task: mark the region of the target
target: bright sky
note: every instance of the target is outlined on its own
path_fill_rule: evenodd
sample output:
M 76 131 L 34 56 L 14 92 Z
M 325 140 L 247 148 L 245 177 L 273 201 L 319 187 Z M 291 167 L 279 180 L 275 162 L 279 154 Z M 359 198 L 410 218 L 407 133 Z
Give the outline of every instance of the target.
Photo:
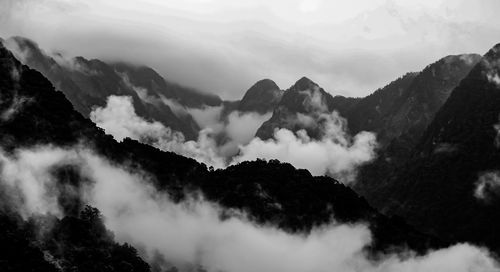
M 500 40 L 500 0 L 430 0 L 426 1 L 404 0 L 152 0 L 137 1 L 125 0 L 0 0 L 0 35 L 4 38 L 14 35 L 26 36 L 36 41 L 47 51 L 64 51 L 68 56 L 82 55 L 88 58 L 99 58 L 107 60 L 124 60 L 152 66 L 169 80 L 221 95 L 224 99 L 237 99 L 256 81 L 263 78 L 272 78 L 281 88 L 286 89 L 302 76 L 307 76 L 335 95 L 364 96 L 409 71 L 417 71 L 446 55 L 472 52 L 483 54 Z

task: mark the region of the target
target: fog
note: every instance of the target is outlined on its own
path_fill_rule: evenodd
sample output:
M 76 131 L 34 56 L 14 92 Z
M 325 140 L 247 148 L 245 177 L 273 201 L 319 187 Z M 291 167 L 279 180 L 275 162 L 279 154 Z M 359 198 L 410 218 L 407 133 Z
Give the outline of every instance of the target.
M 72 165 L 79 167 L 81 175 L 89 180 L 83 190 L 82 199 L 102 211 L 106 227 L 113 231 L 118 242 L 127 242 L 142 249 L 141 253 L 146 260 L 153 261 L 161 255 L 165 266 L 175 265 L 182 270 L 196 265 L 211 271 L 250 272 L 257 271 L 283 272 L 326 271 L 498 271 L 497 264 L 486 250 L 466 244 L 460 244 L 418 256 L 409 251 L 394 253 L 380 257 L 377 261 L 368 259 L 362 249 L 371 242 L 371 235 L 366 225 L 360 224 L 349 225 L 332 222 L 313 230 L 309 233 L 291 234 L 270 225 L 262 226 L 252 222 L 240 211 L 229 211 L 230 217 L 223 221 L 219 215 L 223 208 L 214 203 L 207 202 L 198 194 L 181 203 L 173 203 L 166 194 L 158 191 L 150 184 L 151 176 L 137 169 L 132 170 L 115 164 L 80 146 L 69 149 L 63 149 L 51 146 L 41 146 L 31 149 L 19 149 L 12 155 L 0 153 L 1 187 L 10 191 L 11 203 L 15 203 L 17 210 L 25 216 L 41 214 L 50 214 L 62 217 L 61 208 L 57 206 L 58 193 L 55 179 L 51 174 L 55 166 Z
M 286 129 L 275 130 L 274 138 L 264 141 L 255 137 L 255 133 L 262 123 L 269 118 L 272 114 L 242 113 L 237 111 L 230 113 L 226 120 L 220 120 L 220 107 L 208 107 L 201 109 L 190 109 L 179 106 L 173 107 L 178 113 L 182 108 L 182 114 L 191 114 L 195 112 L 192 116 L 203 129 L 200 133 L 197 141 L 185 141 L 182 133 L 174 131 L 158 122 L 144 120 L 136 114 L 130 97 L 118 96 L 109 96 L 106 107 L 99 107 L 94 109 L 91 114 L 91 119 L 108 134 L 113 135 L 116 140 L 120 141 L 127 137 L 149 144 L 165 151 L 172 151 L 185 156 L 193 158 L 215 168 L 222 168 L 245 160 L 266 159 L 278 159 L 284 162 L 288 162 L 298 168 L 305 168 L 315 175 L 330 175 L 346 183 L 354 182 L 356 175 L 357 168 L 375 158 L 375 151 L 377 144 L 375 134 L 367 132 L 362 132 L 352 137 L 346 133 L 346 121 L 335 112 L 327 114 L 320 96 L 313 95 L 309 104 L 314 108 L 312 122 L 322 131 L 322 138 L 318 140 L 311 139 L 303 129 L 296 134 Z M 221 142 L 216 139 L 222 135 L 227 139 Z
M 128 61 L 153 67 L 169 80 L 219 95 L 226 99 L 239 99 L 246 88 L 262 78 L 271 78 L 281 86 L 289 86 L 302 76 L 309 76 L 331 93 L 353 96 L 364 96 L 408 71 L 420 71 L 428 64 L 449 54 L 484 52 L 497 42 L 500 25 L 498 13 L 500 3 L 496 0 L 469 1 L 463 0 L 426 0 L 422 1 L 358 0 L 343 1 L 305 0 L 257 0 L 253 1 L 211 0 L 149 0 L 139 3 L 132 0 L 112 0 L 106 1 L 88 0 L 1 0 L 0 5 L 0 36 L 22 35 L 35 40 L 50 51 L 64 50 L 71 56 L 82 55 L 87 58 Z

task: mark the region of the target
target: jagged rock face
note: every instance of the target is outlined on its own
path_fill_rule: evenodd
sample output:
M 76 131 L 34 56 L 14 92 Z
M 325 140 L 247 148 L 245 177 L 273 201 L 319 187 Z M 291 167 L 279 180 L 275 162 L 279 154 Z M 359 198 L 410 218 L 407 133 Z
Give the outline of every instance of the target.
M 282 97 L 283 93 L 279 88 L 274 81 L 268 79 L 264 79 L 259 81 L 252 86 L 245 94 L 239 104 L 238 110 L 242 112 L 256 112 L 262 114 L 273 111 L 280 101 Z
M 280 101 L 274 111 L 272 117 L 261 126 L 257 131 L 256 136 L 264 140 L 272 137 L 275 129 L 284 128 L 295 132 L 304 128 L 308 133 L 308 135 L 314 138 L 320 138 L 322 135 L 317 122 L 321 114 L 328 114 L 334 109 L 334 98 L 315 83 L 304 76 L 290 88 L 285 91 Z
M 470 241 L 488 246 L 498 252 L 500 244 L 497 231 L 500 227 L 498 216 L 500 209 L 500 200 L 496 191 L 495 182 L 484 188 L 495 196 L 490 199 L 482 199 L 476 195 L 481 175 L 500 170 L 500 151 L 497 147 L 497 129 L 495 125 L 499 123 L 500 105 L 500 83 L 497 79 L 500 68 L 500 45 L 497 45 L 487 53 L 453 91 L 428 127 L 412 154 L 411 158 L 392 172 L 390 176 L 385 177 L 374 174 L 374 180 L 380 179 L 384 185 L 378 187 L 377 191 L 367 195 L 372 203 L 392 214 L 402 215 L 421 228 L 455 240 Z
M 124 63 L 116 64 L 108 64 L 96 59 L 90 60 L 80 57 L 69 60 L 62 58 L 56 62 L 57 55 L 53 57 L 46 54 L 32 41 L 19 37 L 14 37 L 6 41 L 7 46 L 17 53 L 23 62 L 38 70 L 43 74 L 60 90 L 64 93 L 80 113 L 88 117 L 94 106 L 104 106 L 109 95 L 124 95 L 132 97 L 135 109 L 138 115 L 146 119 L 153 119 L 162 123 L 166 126 L 183 133 L 187 139 L 195 139 L 200 128 L 190 116 L 177 116 L 170 107 L 161 101 L 162 97 L 174 100 L 187 107 L 199 107 L 217 105 L 222 103 L 219 97 L 208 95 L 200 94 L 195 91 L 166 81 L 152 69 L 147 67 L 138 67 Z

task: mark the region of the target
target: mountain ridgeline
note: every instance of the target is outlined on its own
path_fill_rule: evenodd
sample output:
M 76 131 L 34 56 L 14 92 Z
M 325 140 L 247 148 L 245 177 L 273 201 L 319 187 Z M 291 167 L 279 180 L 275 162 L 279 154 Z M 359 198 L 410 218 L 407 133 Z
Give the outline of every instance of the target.
M 443 241 L 417 231 L 396 217 L 387 217 L 379 213 L 347 186 L 331 178 L 325 177 L 313 177 L 307 170 L 298 170 L 289 164 L 272 161 L 267 162 L 260 160 L 238 164 L 222 170 L 209 170 L 205 165 L 170 152 L 165 152 L 129 139 L 118 142 L 74 109 L 63 93 L 56 90 L 49 80 L 39 72 L 21 64 L 6 48 L 0 45 L 0 111 L 2 115 L 0 122 L 0 147 L 10 155 L 20 148 L 30 148 L 47 145 L 69 148 L 82 143 L 117 165 L 124 165 L 151 175 L 151 184 L 160 191 L 167 192 L 173 201 L 182 201 L 191 192 L 201 192 L 207 200 L 212 201 L 226 208 L 246 211 L 253 222 L 276 226 L 290 233 L 305 232 L 329 222 L 367 224 L 373 234 L 373 241 L 365 251 L 372 254 L 390 252 L 396 248 L 409 248 L 423 254 L 429 249 L 447 246 L 449 241 Z M 36 264 L 39 271 L 149 271 L 153 268 L 139 256 L 138 251 L 128 244 L 117 243 L 103 224 L 103 218 L 98 210 L 88 206 L 77 195 L 75 199 L 58 199 L 66 213 L 60 218 L 44 215 L 26 220 L 19 216 L 15 208 L 6 201 L 0 202 L 0 240 L 4 251 L 0 256 L 1 271 L 33 271 L 31 264 Z M 79 172 L 63 164 L 50 171 L 57 185 L 79 187 L 90 181 L 81 177 Z M 40 222 L 52 222 L 49 230 L 40 234 L 38 228 Z M 298 86 L 297 92 L 304 90 L 304 86 Z M 0 194 L 9 193 L 1 189 Z
M 500 239 L 497 233 L 500 223 L 496 216 L 500 211 L 500 75 L 500 44 L 494 47 L 484 55 L 468 54 L 447 56 L 425 67 L 422 71 L 407 73 L 363 98 L 333 96 L 310 79 L 303 77 L 288 89 L 282 90 L 270 79 L 261 80 L 248 89 L 240 101 L 228 101 L 171 83 L 150 68 L 120 63 L 109 63 L 77 57 L 69 63 L 45 53 L 33 42 L 23 38 L 13 38 L 3 42 L 28 66 L 23 66 L 4 48 L 0 49 L 2 59 L 0 112 L 1 148 L 7 151 L 44 144 L 71 146 L 84 141 L 101 155 L 118 164 L 128 164 L 152 174 L 155 187 L 166 192 L 176 201 L 183 201 L 189 192 L 201 192 L 206 198 L 227 208 L 245 211 L 254 222 L 276 226 L 291 233 L 307 232 L 332 220 L 343 223 L 367 222 L 375 239 L 367 251 L 376 254 L 400 247 L 408 247 L 420 252 L 458 242 L 470 242 L 487 248 L 500 255 Z M 176 114 L 171 102 L 186 108 L 222 107 L 221 119 L 233 112 L 272 114 L 258 129 L 255 136 L 265 140 L 272 139 L 277 129 L 304 130 L 313 140 L 325 137 L 320 125 L 325 116 L 337 111 L 345 120 L 348 132 L 353 135 L 366 130 L 376 133 L 378 143 L 377 158 L 359 168 L 356 182 L 350 188 L 331 178 L 312 176 L 309 172 L 275 160 L 246 162 L 219 170 L 212 170 L 193 160 L 128 139 L 119 143 L 86 118 L 95 106 L 104 106 L 109 95 L 131 95 L 137 114 L 147 120 L 155 120 L 184 134 L 187 139 L 195 139 L 201 129 L 192 116 Z M 49 271 L 51 266 L 43 256 L 48 253 L 64 263 L 72 263 L 83 271 L 93 271 L 85 258 L 79 259 L 70 253 L 64 257 L 33 235 L 33 226 L 5 208 L 0 226 L 8 230 L 0 239 L 9 243 L 21 253 Z M 101 262 L 117 267 L 125 262 L 137 272 L 145 267 L 136 250 L 129 246 L 116 243 L 109 232 L 101 227 L 97 227 L 102 235 L 92 238 L 105 247 L 105 254 L 118 254 L 113 261 L 102 258 Z M 96 214 L 94 223 L 99 226 L 99 213 L 81 203 L 75 211 L 66 215 L 71 220 L 53 219 L 58 224 L 74 222 L 62 229 L 80 228 L 79 224 L 88 224 L 88 211 Z M 86 246 L 70 240 L 64 240 L 69 248 L 87 250 Z M 23 263 L 13 258 L 2 260 L 14 268 L 22 267 Z M 23 97 L 22 110 L 13 113 L 11 105 L 19 104 L 19 97 Z M 120 261 L 125 255 L 133 261 Z
M 481 59 L 453 91 L 448 99 L 439 110 L 406 160 L 385 173 L 383 178 L 374 173 L 369 179 L 366 175 L 366 183 L 384 180 L 384 185 L 364 192 L 376 206 L 383 209 L 388 213 L 402 215 L 419 228 L 448 237 L 454 240 L 469 241 L 492 248 L 496 252 L 500 252 L 500 240 L 496 231 L 500 226 L 497 215 L 500 210 L 500 202 L 498 196 L 498 171 L 500 167 L 500 151 L 498 147 L 498 128 L 500 109 L 500 85 L 497 79 L 500 68 L 500 45 L 496 45 Z
M 41 50 L 37 44 L 29 39 L 18 37 L 13 37 L 5 41 L 6 46 L 11 49 L 22 62 L 39 71 L 53 83 L 72 103 L 77 111 L 88 117 L 93 108 L 99 106 L 105 106 L 107 98 L 112 95 L 128 96 L 132 97 L 134 109 L 138 115 L 148 120 L 155 120 L 174 130 L 182 132 L 187 139 L 195 139 L 200 129 L 190 115 L 177 115 L 174 110 L 164 103 L 165 99 L 190 107 L 216 106 L 222 103 L 219 97 L 200 93 L 196 91 L 167 81 L 151 68 L 143 66 L 136 66 L 123 63 L 106 63 L 97 59 L 88 60 L 82 57 L 67 59 L 60 55 L 56 54 L 52 56 Z

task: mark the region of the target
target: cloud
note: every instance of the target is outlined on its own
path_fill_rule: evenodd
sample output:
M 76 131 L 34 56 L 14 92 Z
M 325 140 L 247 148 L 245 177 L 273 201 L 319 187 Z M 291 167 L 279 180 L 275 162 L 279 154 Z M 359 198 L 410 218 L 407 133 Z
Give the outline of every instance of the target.
M 500 60 L 496 59 L 490 59 L 484 58 L 480 61 L 483 66 L 484 70 L 483 72 L 489 82 L 495 85 L 497 88 L 500 87 L 500 77 L 498 73 L 500 70 Z M 493 50 L 497 53 L 498 49 L 496 48 L 491 49 Z
M 256 112 L 244 112 L 234 111 L 228 115 L 227 119 L 224 124 L 224 133 L 227 138 L 219 149 L 221 154 L 226 157 L 232 157 L 238 154 L 240 145 L 241 146 L 247 145 L 254 138 L 256 133 L 260 126 L 272 116 L 271 112 L 263 114 L 260 114 Z
M 227 119 L 221 119 L 222 107 L 216 107 L 190 108 L 182 106 L 175 101 L 170 99 L 162 98 L 163 102 L 170 106 L 176 114 L 189 115 L 202 127 L 197 141 L 186 141 L 182 133 L 173 130 L 156 121 L 148 121 L 136 115 L 130 96 L 109 96 L 105 107 L 98 107 L 93 110 L 90 115 L 91 120 L 119 141 L 127 137 L 146 143 L 166 151 L 172 151 L 182 155 L 196 159 L 210 166 L 220 168 L 226 165 L 225 161 L 237 154 L 239 145 L 248 144 L 261 124 L 270 117 L 270 113 L 262 115 L 255 113 L 242 113 L 235 111 L 228 115 Z M 219 140 L 222 136 L 223 140 Z
M 215 132 L 220 132 L 223 128 L 221 122 L 222 112 L 225 106 L 210 106 L 204 105 L 200 108 L 192 108 L 184 106 L 175 99 L 171 99 L 161 96 L 162 102 L 171 108 L 174 113 L 179 117 L 182 117 L 187 115 L 191 115 L 200 128 L 206 129 L 208 128 Z
M 359 166 L 375 158 L 376 138 L 373 133 L 365 132 L 360 133 L 353 137 L 349 136 L 346 131 L 346 121 L 335 112 L 330 114 L 322 113 L 315 113 L 311 123 L 323 133 L 320 140 L 311 139 L 305 131 L 300 131 L 296 134 L 286 129 L 276 130 L 273 139 L 266 141 L 254 137 L 255 133 L 262 123 L 270 117 L 270 113 L 262 115 L 255 113 L 243 113 L 236 111 L 229 114 L 226 120 L 218 120 L 220 109 L 215 110 L 216 114 L 205 114 L 205 119 L 201 118 L 204 109 L 195 109 L 183 108 L 187 113 L 199 112 L 200 123 L 207 127 L 200 132 L 197 141 L 185 141 L 182 133 L 174 131 L 155 121 L 148 121 L 136 115 L 130 97 L 109 96 L 106 107 L 93 109 L 89 117 L 100 127 L 120 141 L 128 137 L 156 147 L 162 150 L 175 152 L 181 155 L 193 158 L 210 166 L 222 168 L 228 165 L 247 160 L 264 159 L 276 159 L 290 163 L 296 167 L 308 169 L 313 175 L 329 175 L 347 183 L 354 181 Z M 314 108 L 324 110 L 322 104 L 318 102 Z
M 363 250 L 371 241 L 371 234 L 366 226 L 361 224 L 339 224 L 333 223 L 316 228 L 309 233 L 289 233 L 272 226 L 260 226 L 251 221 L 240 211 L 224 211 L 231 216 L 223 220 L 219 215 L 224 210 L 216 204 L 205 201 L 198 197 L 179 203 L 172 202 L 166 193 L 158 192 L 149 182 L 151 178 L 147 173 L 117 165 L 82 147 L 64 149 L 48 146 L 42 146 L 31 150 L 21 149 L 10 155 L 0 152 L 1 170 L 0 186 L 10 188 L 25 201 L 24 211 L 34 214 L 53 214 L 62 216 L 56 202 L 58 192 L 54 191 L 56 180 L 51 175 L 53 169 L 59 165 L 70 164 L 78 167 L 81 175 L 89 180 L 82 195 L 85 201 L 101 210 L 104 216 L 106 227 L 114 232 L 116 239 L 121 242 L 127 242 L 141 249 L 141 255 L 152 263 L 160 255 L 166 266 L 175 265 L 183 271 L 190 271 L 196 266 L 210 271 L 252 272 L 257 271 L 287 272 L 320 271 L 389 271 L 407 272 L 432 271 L 475 271 L 480 272 L 499 271 L 496 262 L 486 250 L 466 244 L 460 244 L 418 256 L 409 251 L 380 255 L 376 260 L 367 258 Z
M 263 159 L 276 159 L 290 163 L 296 167 L 308 169 L 313 175 L 329 175 L 347 183 L 355 181 L 358 166 L 370 161 L 375 158 L 376 138 L 373 133 L 363 132 L 351 137 L 346 131 L 346 121 L 335 112 L 330 114 L 319 112 L 312 113 L 313 117 L 306 115 L 298 120 L 309 118 L 309 123 L 321 131 L 321 139 L 317 140 L 310 138 L 305 131 L 300 131 L 296 134 L 286 129 L 277 130 L 274 134 L 274 138 L 266 141 L 254 137 L 255 133 L 262 123 L 269 118 L 271 114 L 243 113 L 236 111 L 229 114 L 225 120 L 220 120 L 220 109 L 208 109 L 209 114 L 202 118 L 205 109 L 197 109 L 183 108 L 187 115 L 196 112 L 200 121 L 205 127 L 200 133 L 197 141 L 185 141 L 184 137 L 181 132 L 174 131 L 155 121 L 148 121 L 136 115 L 130 97 L 109 96 L 106 107 L 93 109 L 89 117 L 100 127 L 120 141 L 127 137 L 149 144 L 165 151 L 172 151 L 184 156 L 190 157 L 215 168 L 222 168 L 228 165 L 248 160 Z M 314 109 L 325 110 L 321 102 L 313 103 Z
M 497 42 L 495 33 L 499 32 L 499 20 L 496 12 L 500 7 L 497 0 L 483 0 L 480 4 L 464 0 L 415 1 L 365 0 L 344 1 L 286 0 L 267 1 L 257 0 L 249 2 L 225 0 L 215 1 L 198 1 L 152 0 L 142 5 L 133 0 L 85 1 L 46 0 L 37 1 L 2 0 L 0 4 L 2 27 L 0 31 L 1 36 L 22 35 L 32 38 L 49 50 L 64 50 L 74 56 L 82 55 L 90 59 L 118 60 L 151 66 L 172 81 L 219 94 L 226 99 L 239 99 L 246 88 L 262 78 L 271 78 L 281 86 L 288 86 L 306 73 L 329 91 L 344 95 L 363 96 L 408 71 L 417 71 L 445 55 L 469 52 L 483 52 Z
M 498 196 L 500 193 L 500 172 L 496 171 L 486 172 L 481 174 L 475 184 L 474 196 L 478 199 L 483 201 L 488 202 L 493 198 Z
M 12 98 L 10 98 L 10 105 L 6 106 L 0 113 L 0 121 L 6 122 L 11 120 L 17 114 L 34 101 L 34 98 L 20 95 L 16 94 L 19 87 L 19 82 L 21 74 L 18 67 L 12 66 L 10 73 L 10 75 L 14 83 L 11 91 L 12 93 Z M 1 101 L 1 95 L 0 98 Z
M 112 135 L 117 141 L 121 141 L 125 138 L 131 138 L 153 146 L 165 151 L 171 151 L 189 157 L 194 158 L 208 165 L 220 168 L 224 165 L 223 159 L 218 156 L 216 152 L 216 144 L 210 135 L 211 133 L 210 129 L 202 130 L 197 141 L 185 141 L 184 135 L 180 132 L 171 129 L 156 121 L 147 121 L 137 115 L 134 109 L 131 97 L 125 96 L 108 96 L 106 107 L 96 107 L 90 114 L 90 118 L 98 126 L 104 129 L 106 133 Z
M 273 138 L 266 140 L 258 138 L 253 139 L 248 145 L 240 146 L 240 155 L 235 158 L 235 162 L 261 158 L 268 159 L 277 159 L 284 162 L 288 162 L 298 168 L 308 169 L 314 175 L 329 175 L 345 183 L 355 182 L 358 167 L 374 159 L 377 143 L 375 134 L 370 132 L 362 132 L 352 137 L 347 133 L 347 120 L 341 117 L 336 111 L 330 112 L 327 105 L 325 96 L 321 92 L 318 86 L 314 86 L 308 90 L 300 92 L 303 98 L 304 113 L 286 113 L 281 116 L 289 129 L 298 127 L 303 128 L 295 133 L 287 129 L 279 128 L 274 130 Z
M 172 109 L 176 115 L 180 117 L 190 115 L 202 129 L 209 129 L 214 138 L 223 138 L 222 142 L 219 141 L 217 149 L 219 154 L 224 157 L 229 158 L 238 153 L 238 146 L 248 144 L 254 137 L 259 127 L 272 116 L 271 112 L 263 114 L 255 112 L 245 112 L 233 111 L 226 116 L 223 116 L 224 106 L 204 106 L 200 108 L 194 108 L 186 107 L 182 105 L 174 99 L 169 99 L 163 96 L 162 101 Z
M 0 120 L 5 121 L 3 122 L 11 120 L 16 114 L 17 114 L 26 106 L 33 102 L 33 99 L 29 97 L 19 96 L 15 95 L 13 98 L 11 103 L 9 107 L 7 107 L 4 111 L 0 113 Z
M 374 133 L 362 132 L 350 139 L 338 124 L 340 116 L 335 112 L 328 116 L 329 120 L 324 125 L 327 131 L 324 137 L 320 140 L 314 140 L 310 138 L 305 130 L 300 130 L 295 134 L 289 130 L 283 129 L 276 130 L 274 134 L 274 138 L 266 141 L 256 138 L 251 141 L 248 145 L 241 147 L 241 155 L 237 157 L 235 161 L 240 161 L 251 160 L 259 158 L 270 159 L 277 159 L 284 162 L 288 162 L 298 168 L 308 169 L 314 175 L 329 175 L 342 181 L 347 183 L 355 181 L 356 171 L 357 167 L 371 160 L 375 157 L 376 139 Z
M 51 215 L 63 216 L 57 200 L 57 195 L 53 177 L 50 172 L 53 167 L 75 159 L 76 153 L 54 148 L 49 146 L 43 148 L 32 150 L 24 150 L 18 153 L 14 157 L 10 157 L 4 152 L 0 150 L 0 169 L 2 189 L 7 192 L 3 197 L 25 218 L 35 214 Z
M 162 102 L 161 98 L 155 96 L 149 95 L 148 91 L 147 89 L 142 87 L 136 86 L 132 84 L 127 73 L 126 72 L 122 73 L 121 73 L 117 71 L 115 72 L 121 77 L 123 82 L 126 86 L 134 91 L 143 102 L 151 104 L 156 106 L 157 105 Z

